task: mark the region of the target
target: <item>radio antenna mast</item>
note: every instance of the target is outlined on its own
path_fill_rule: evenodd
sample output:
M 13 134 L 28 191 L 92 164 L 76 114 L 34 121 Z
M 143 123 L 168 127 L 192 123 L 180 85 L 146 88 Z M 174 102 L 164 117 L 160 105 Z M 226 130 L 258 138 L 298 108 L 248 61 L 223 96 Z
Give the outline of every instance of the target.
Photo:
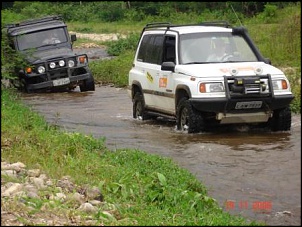
M 237 18 L 237 21 L 239 21 L 241 26 L 243 26 L 241 22 L 234 9 L 232 5 L 230 4 L 231 7 L 234 13 Z

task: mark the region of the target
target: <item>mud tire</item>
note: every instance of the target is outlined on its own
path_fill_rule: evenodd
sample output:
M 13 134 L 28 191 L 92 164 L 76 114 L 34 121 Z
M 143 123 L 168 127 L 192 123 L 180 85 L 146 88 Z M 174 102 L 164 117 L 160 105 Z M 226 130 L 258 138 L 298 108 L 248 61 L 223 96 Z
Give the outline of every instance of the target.
M 145 104 L 143 96 L 140 92 L 136 92 L 133 99 L 133 118 L 142 120 L 146 120 L 150 118 L 149 117 L 146 113 L 145 108 Z
M 291 111 L 290 107 L 285 107 L 287 108 L 279 109 L 274 111 L 273 116 L 269 121 L 269 125 L 271 129 L 271 131 L 289 131 L 291 128 Z
M 201 114 L 192 106 L 187 98 L 182 98 L 184 99 L 181 99 L 177 107 L 177 129 L 181 131 L 186 131 L 189 133 L 196 133 L 200 132 L 205 131 L 205 127 L 204 120 Z

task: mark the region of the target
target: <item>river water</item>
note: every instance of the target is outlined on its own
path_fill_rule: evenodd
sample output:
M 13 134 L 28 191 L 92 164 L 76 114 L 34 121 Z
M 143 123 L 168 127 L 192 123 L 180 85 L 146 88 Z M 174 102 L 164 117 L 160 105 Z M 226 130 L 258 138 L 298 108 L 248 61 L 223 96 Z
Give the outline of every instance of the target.
M 71 92 L 55 93 L 22 94 L 22 100 L 43 116 L 51 124 L 59 125 L 65 130 L 90 134 L 96 137 L 105 137 L 106 145 L 110 150 L 131 148 L 171 158 L 181 167 L 187 169 L 207 186 L 209 195 L 217 200 L 221 207 L 228 212 L 235 215 L 240 214 L 250 220 L 264 221 L 268 225 L 301 226 L 301 115 L 293 115 L 291 131 L 287 132 L 274 132 L 251 130 L 247 128 L 231 128 L 227 130 L 218 130 L 214 132 L 195 134 L 182 133 L 175 130 L 175 122 L 162 119 L 146 121 L 135 120 L 132 116 L 132 103 L 125 90 L 108 86 L 97 86 L 95 92 L 86 92 L 82 93 L 77 90 Z

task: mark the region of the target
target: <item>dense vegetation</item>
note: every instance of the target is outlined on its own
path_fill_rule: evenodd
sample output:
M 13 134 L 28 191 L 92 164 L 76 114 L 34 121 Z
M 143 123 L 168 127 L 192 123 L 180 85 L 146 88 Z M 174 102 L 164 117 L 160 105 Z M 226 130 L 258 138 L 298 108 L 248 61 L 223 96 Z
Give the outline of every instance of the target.
M 187 2 L 169 1 L 165 2 L 123 1 L 97 1 L 87 2 L 83 1 L 71 2 L 58 2 L 18 1 L 11 3 L 2 3 L 4 9 L 12 9 L 17 15 L 17 20 L 38 17 L 46 15 L 59 14 L 63 16 L 69 22 L 77 21 L 78 22 L 105 22 L 128 21 L 142 21 L 151 20 L 155 17 L 167 19 L 165 18 L 178 19 L 182 21 L 182 15 L 186 16 L 189 15 L 193 18 L 199 17 L 199 21 L 209 17 L 223 17 L 233 23 L 237 21 L 234 11 L 240 19 L 247 17 L 252 17 L 264 11 L 267 6 L 271 8 L 267 13 L 273 16 L 275 9 L 281 9 L 296 2 L 234 2 L 230 1 L 224 2 Z

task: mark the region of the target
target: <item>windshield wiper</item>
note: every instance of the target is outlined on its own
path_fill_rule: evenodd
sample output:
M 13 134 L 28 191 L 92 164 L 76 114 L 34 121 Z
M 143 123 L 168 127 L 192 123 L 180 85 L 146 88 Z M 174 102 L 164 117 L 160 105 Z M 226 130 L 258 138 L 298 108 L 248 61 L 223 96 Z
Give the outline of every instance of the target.
M 37 48 L 49 46 L 55 46 L 59 43 L 52 43 L 48 44 L 42 45 L 38 47 Z

